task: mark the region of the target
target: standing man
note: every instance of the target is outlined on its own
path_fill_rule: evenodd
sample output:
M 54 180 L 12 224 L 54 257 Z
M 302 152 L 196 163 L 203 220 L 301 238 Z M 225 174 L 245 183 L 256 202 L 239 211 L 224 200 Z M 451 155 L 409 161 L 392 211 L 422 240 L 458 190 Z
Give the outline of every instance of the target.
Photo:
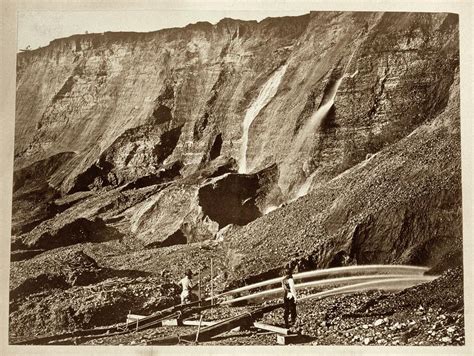
M 192 277 L 193 273 L 189 268 L 185 273 L 185 277 L 181 279 L 177 284 L 181 286 L 182 290 L 182 291 L 180 295 L 181 299 L 181 304 L 187 304 L 191 302 L 191 290 L 197 285 L 192 283 Z
M 284 314 L 285 328 L 289 328 L 289 315 L 291 315 L 291 325 L 295 324 L 296 318 L 296 304 L 297 296 L 291 268 L 287 268 L 285 271 L 283 280 L 282 281 L 282 285 L 284 292 Z

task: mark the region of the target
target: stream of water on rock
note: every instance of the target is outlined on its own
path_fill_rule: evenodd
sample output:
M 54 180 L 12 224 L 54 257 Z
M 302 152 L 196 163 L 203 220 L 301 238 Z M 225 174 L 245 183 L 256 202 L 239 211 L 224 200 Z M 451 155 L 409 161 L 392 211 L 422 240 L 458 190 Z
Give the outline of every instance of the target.
M 260 91 L 259 95 L 246 112 L 242 126 L 243 127 L 242 142 L 240 150 L 239 169 L 239 173 L 247 173 L 247 162 L 246 155 L 247 157 L 248 140 L 249 130 L 252 123 L 259 113 L 271 100 L 275 95 L 282 79 L 286 71 L 288 65 L 285 64 L 273 73 L 273 75 L 269 78 Z
M 295 151 L 299 152 L 305 141 L 313 134 L 315 129 L 319 127 L 333 105 L 338 89 L 345 77 L 353 78 L 358 72 L 357 68 L 353 74 L 347 76 L 347 72 L 354 55 L 358 48 L 356 46 L 344 68 L 341 76 L 335 83 L 328 94 L 328 100 L 316 110 L 316 112 L 312 115 L 295 140 Z M 309 193 L 309 191 L 316 172 L 313 173 L 307 177 L 305 181 L 289 201 L 293 201 Z
M 341 83 L 345 76 L 340 77 L 332 87 L 328 95 L 328 100 L 316 110 L 297 136 L 292 151 L 296 153 L 300 151 L 303 145 L 308 138 L 310 138 L 316 128 L 318 127 L 333 105 L 337 91 Z M 309 191 L 316 172 L 314 172 L 308 176 L 300 187 L 291 195 L 287 202 L 292 202 L 308 193 Z M 264 209 L 263 214 L 265 215 L 281 206 L 270 205 Z M 239 168 L 239 173 L 245 173 L 245 171 L 241 172 L 240 167 L 247 167 L 241 165 Z
M 322 105 L 316 110 L 308 121 L 304 126 L 297 138 L 295 143 L 296 151 L 300 151 L 301 147 L 304 143 L 314 132 L 317 127 L 319 127 L 323 119 L 324 119 L 331 108 L 333 106 L 335 97 L 337 93 L 339 87 L 344 77 L 340 77 L 336 82 L 331 89 L 329 93 L 327 102 Z
M 297 136 L 292 151 L 298 153 L 306 141 L 321 124 L 334 104 L 335 97 L 342 82 L 346 77 L 353 78 L 358 74 L 358 69 L 352 74 L 348 76 L 347 71 L 358 48 L 357 46 L 352 52 L 346 65 L 344 66 L 341 77 L 333 84 L 327 96 L 327 101 L 318 108 L 312 115 Z M 251 123 L 258 113 L 268 102 L 272 98 L 266 99 L 263 95 L 265 91 L 271 92 L 266 86 L 275 85 L 273 96 L 286 69 L 286 66 L 282 66 L 270 79 L 262 89 L 258 98 L 249 109 L 244 120 L 244 134 L 242 148 L 246 150 L 241 152 L 241 158 L 239 168 L 239 173 L 246 173 L 246 153 L 248 141 L 248 130 Z M 309 193 L 316 171 L 315 171 L 308 176 L 303 183 L 290 197 L 287 202 L 292 202 L 301 197 Z M 270 205 L 264 209 L 263 214 L 265 215 L 277 209 L 282 206 Z M 261 106 L 257 106 L 257 102 L 265 100 L 268 100 Z M 277 74 L 280 70 L 284 70 L 279 79 Z
M 331 89 L 328 95 L 328 100 L 315 111 L 298 135 L 295 141 L 294 152 L 299 152 L 307 139 L 311 137 L 316 129 L 320 126 L 322 121 L 326 116 L 333 105 L 336 94 L 341 83 L 345 76 L 343 76 L 337 80 Z M 314 172 L 308 176 L 304 182 L 298 189 L 288 201 L 291 202 L 309 193 L 309 191 L 316 172 Z

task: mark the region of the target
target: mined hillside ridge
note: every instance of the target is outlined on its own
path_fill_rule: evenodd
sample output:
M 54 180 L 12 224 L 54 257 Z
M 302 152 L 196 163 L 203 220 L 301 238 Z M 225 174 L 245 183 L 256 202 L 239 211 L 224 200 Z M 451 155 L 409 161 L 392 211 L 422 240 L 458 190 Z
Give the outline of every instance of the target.
M 457 78 L 451 88 L 449 101 L 445 110 L 432 122 L 422 125 L 406 138 L 387 148 L 321 186 L 316 187 L 310 194 L 255 221 L 233 234 L 224 237 L 230 251 L 245 256 L 239 266 L 238 277 L 261 272 L 262 261 L 269 261 L 268 269 L 280 266 L 291 258 L 295 258 L 302 268 L 333 267 L 346 263 L 362 264 L 379 263 L 401 263 L 423 265 L 433 267 L 445 260 L 447 254 L 462 253 L 462 222 L 459 113 L 459 82 Z
M 58 332 L 72 319 L 76 327 L 102 325 L 118 321 L 105 316 L 115 303 L 121 312 L 132 306 L 146 311 L 174 302 L 165 284 L 179 279 L 185 267 L 200 271 L 209 282 L 211 256 L 216 285 L 221 289 L 275 276 L 290 261 L 301 270 L 353 264 L 389 263 L 426 265 L 439 273 L 462 264 L 462 217 L 460 144 L 458 15 L 441 13 L 312 12 L 300 17 L 268 18 L 259 22 L 224 19 L 214 25 L 205 22 L 148 33 L 110 33 L 77 35 L 52 41 L 47 47 L 18 54 L 12 242 L 11 320 L 17 333 L 27 336 L 29 331 L 19 327 L 18 320 L 34 320 L 36 333 L 44 327 L 27 309 L 27 298 L 49 296 L 41 308 L 64 321 L 46 330 Z M 94 320 L 93 310 L 77 311 L 83 298 L 91 298 L 87 286 L 120 284 L 127 275 L 148 278 L 161 289 L 150 303 L 144 293 L 138 301 L 118 287 L 112 299 L 101 299 L 102 310 Z M 82 285 L 71 284 L 67 272 L 33 267 L 51 259 L 68 267 L 74 256 L 87 261 Z M 64 311 L 63 303 L 56 304 L 52 292 L 62 300 L 71 298 L 75 312 Z

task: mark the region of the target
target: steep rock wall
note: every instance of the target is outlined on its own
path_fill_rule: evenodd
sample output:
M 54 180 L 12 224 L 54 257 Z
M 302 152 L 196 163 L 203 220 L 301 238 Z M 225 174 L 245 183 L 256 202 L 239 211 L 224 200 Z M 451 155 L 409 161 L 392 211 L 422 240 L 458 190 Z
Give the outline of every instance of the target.
M 274 269 L 290 255 L 304 257 L 303 251 L 315 251 L 311 259 L 322 266 L 331 264 L 343 252 L 356 262 L 417 260 L 420 251 L 444 236 L 459 238 L 460 200 L 458 139 L 459 117 L 455 76 L 458 65 L 458 19 L 453 14 L 314 12 L 304 16 L 263 20 L 259 23 L 225 19 L 214 25 L 202 23 L 150 33 L 113 33 L 78 35 L 53 41 L 50 46 L 18 55 L 15 165 L 17 178 L 37 161 L 65 155 L 44 179 L 45 194 L 37 198 L 44 207 L 62 193 L 63 209 L 31 216 L 39 225 L 27 226 L 22 221 L 17 230 L 21 240 L 33 248 L 38 240 L 60 237 L 59 231 L 81 219 L 103 218 L 106 225 L 131 239 L 139 240 L 149 247 L 204 240 L 217 236 L 230 240 L 229 250 L 236 249 L 234 256 L 267 243 L 262 253 L 267 264 L 249 265 L 248 273 Z M 417 206 L 412 196 L 395 205 L 394 198 L 399 192 L 411 192 L 411 186 L 422 199 Z M 438 252 L 422 261 L 433 264 L 446 248 L 440 243 Z M 276 231 L 272 219 L 279 215 L 288 228 Z M 366 202 L 375 201 L 393 205 L 389 213 Z M 442 122 L 453 127 L 446 142 L 436 138 L 445 134 Z M 414 207 L 432 212 L 433 222 L 421 217 Z M 218 230 L 229 224 L 247 225 L 240 229 L 228 229 L 227 236 Z M 441 180 L 445 169 L 454 184 L 448 187 Z M 276 260 L 274 244 L 285 248 Z M 253 245 L 247 250 L 239 245 L 242 239 Z M 358 196 L 379 196 L 361 203 Z M 430 201 L 436 193 L 444 198 L 440 202 Z M 53 243 L 53 247 L 72 243 L 67 240 Z M 442 230 L 438 225 L 438 218 L 448 222 Z M 295 200 L 311 191 L 313 196 Z M 282 212 L 265 214 L 280 207 Z
M 258 170 L 275 163 L 280 166 L 280 187 L 289 200 L 312 173 L 314 184 L 321 184 L 389 144 L 398 140 L 441 110 L 446 103 L 444 94 L 452 81 L 452 72 L 458 61 L 456 16 L 447 14 L 345 13 L 324 12 L 293 18 L 268 19 L 259 23 L 223 20 L 214 26 L 204 23 L 146 34 L 116 33 L 76 36 L 55 41 L 45 48 L 20 55 L 18 62 L 18 83 L 16 164 L 20 167 L 25 163 L 66 150 L 79 153 L 52 182 L 66 192 L 73 190 L 77 177 L 88 169 L 129 130 L 143 130 L 156 125 L 166 131 L 182 126 L 182 133 L 168 160 L 184 162 L 183 175 L 192 173 L 210 159 L 210 152 L 217 137 L 221 139 L 220 154 L 239 159 L 243 133 L 242 125 L 246 112 L 273 73 L 285 63 L 287 68 L 274 95 L 259 112 L 249 128 L 247 158 L 249 171 Z M 143 165 L 141 157 L 152 155 L 152 147 L 137 148 L 132 142 L 126 155 L 130 166 Z M 316 123 L 312 123 L 318 110 L 331 99 L 333 103 Z M 44 77 L 53 75 L 58 84 L 44 85 Z M 138 166 L 130 179 L 146 174 Z
M 434 267 L 450 255 L 462 253 L 462 211 L 459 106 L 459 75 L 455 74 L 447 105 L 442 112 L 432 121 L 419 127 L 410 135 L 339 175 L 322 187 L 317 187 L 308 195 L 251 223 L 239 230 L 230 232 L 223 237 L 230 255 L 242 255 L 238 264 L 234 266 L 235 280 L 251 275 L 259 276 L 264 264 L 266 270 L 277 273 L 282 266 L 292 260 L 303 269 L 348 264 L 387 263 L 403 263 L 424 265 Z
M 223 133 L 223 152 L 237 150 L 231 144 L 241 136 L 239 115 L 245 107 L 245 98 L 278 64 L 286 59 L 289 53 L 283 52 L 271 57 L 266 56 L 267 51 L 274 51 L 294 42 L 307 25 L 309 15 L 298 18 L 270 19 L 259 23 L 224 20 L 215 26 L 203 22 L 180 29 L 165 30 L 146 34 L 111 33 L 77 36 L 55 41 L 45 48 L 20 55 L 18 60 L 17 143 L 16 150 L 17 166 L 68 148 L 81 154 L 68 167 L 66 175 L 58 175 L 55 184 L 63 184 L 63 191 L 69 191 L 75 177 L 86 169 L 125 131 L 145 124 L 163 108 L 171 113 L 172 119 L 167 123 L 168 128 L 183 125 L 183 134 L 177 146 L 177 156 L 191 168 L 199 164 L 216 135 Z M 55 69 L 57 85 L 44 86 L 44 77 L 51 76 Z M 41 105 L 29 105 L 34 91 L 38 92 L 34 100 L 41 100 Z

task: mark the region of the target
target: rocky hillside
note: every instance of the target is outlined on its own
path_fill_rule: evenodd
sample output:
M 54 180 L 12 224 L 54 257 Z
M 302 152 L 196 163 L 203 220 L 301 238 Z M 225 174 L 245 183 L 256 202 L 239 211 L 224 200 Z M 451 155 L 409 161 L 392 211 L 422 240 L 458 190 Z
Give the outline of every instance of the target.
M 78 35 L 53 41 L 46 47 L 18 54 L 11 286 L 11 329 L 18 334 L 29 333 L 15 322 L 25 317 L 38 333 L 44 327 L 25 306 L 37 300 L 54 321 L 57 313 L 65 321 L 80 313 L 80 300 L 91 286 L 133 284 L 138 290 L 140 282 L 128 281 L 126 276 L 137 276 L 160 287 L 153 297 L 171 303 L 162 286 L 180 275 L 185 266 L 202 269 L 205 280 L 209 278 L 210 257 L 214 259 L 216 283 L 222 288 L 275 275 L 282 266 L 292 260 L 300 270 L 349 264 L 406 263 L 431 266 L 439 272 L 462 264 L 462 218 L 460 145 L 458 16 L 453 14 L 316 12 L 298 17 L 269 18 L 260 22 L 223 19 L 217 24 L 201 23 L 149 33 L 111 33 Z M 149 311 L 152 304 L 143 294 L 138 301 L 119 293 L 111 304 L 126 313 L 130 305 Z M 86 262 L 80 284 L 60 267 L 69 265 L 75 259 Z M 77 302 L 67 306 L 53 301 L 70 299 L 72 288 Z M 109 319 L 89 322 L 87 326 L 116 322 Z M 68 322 L 56 322 L 58 331 L 68 327 Z

